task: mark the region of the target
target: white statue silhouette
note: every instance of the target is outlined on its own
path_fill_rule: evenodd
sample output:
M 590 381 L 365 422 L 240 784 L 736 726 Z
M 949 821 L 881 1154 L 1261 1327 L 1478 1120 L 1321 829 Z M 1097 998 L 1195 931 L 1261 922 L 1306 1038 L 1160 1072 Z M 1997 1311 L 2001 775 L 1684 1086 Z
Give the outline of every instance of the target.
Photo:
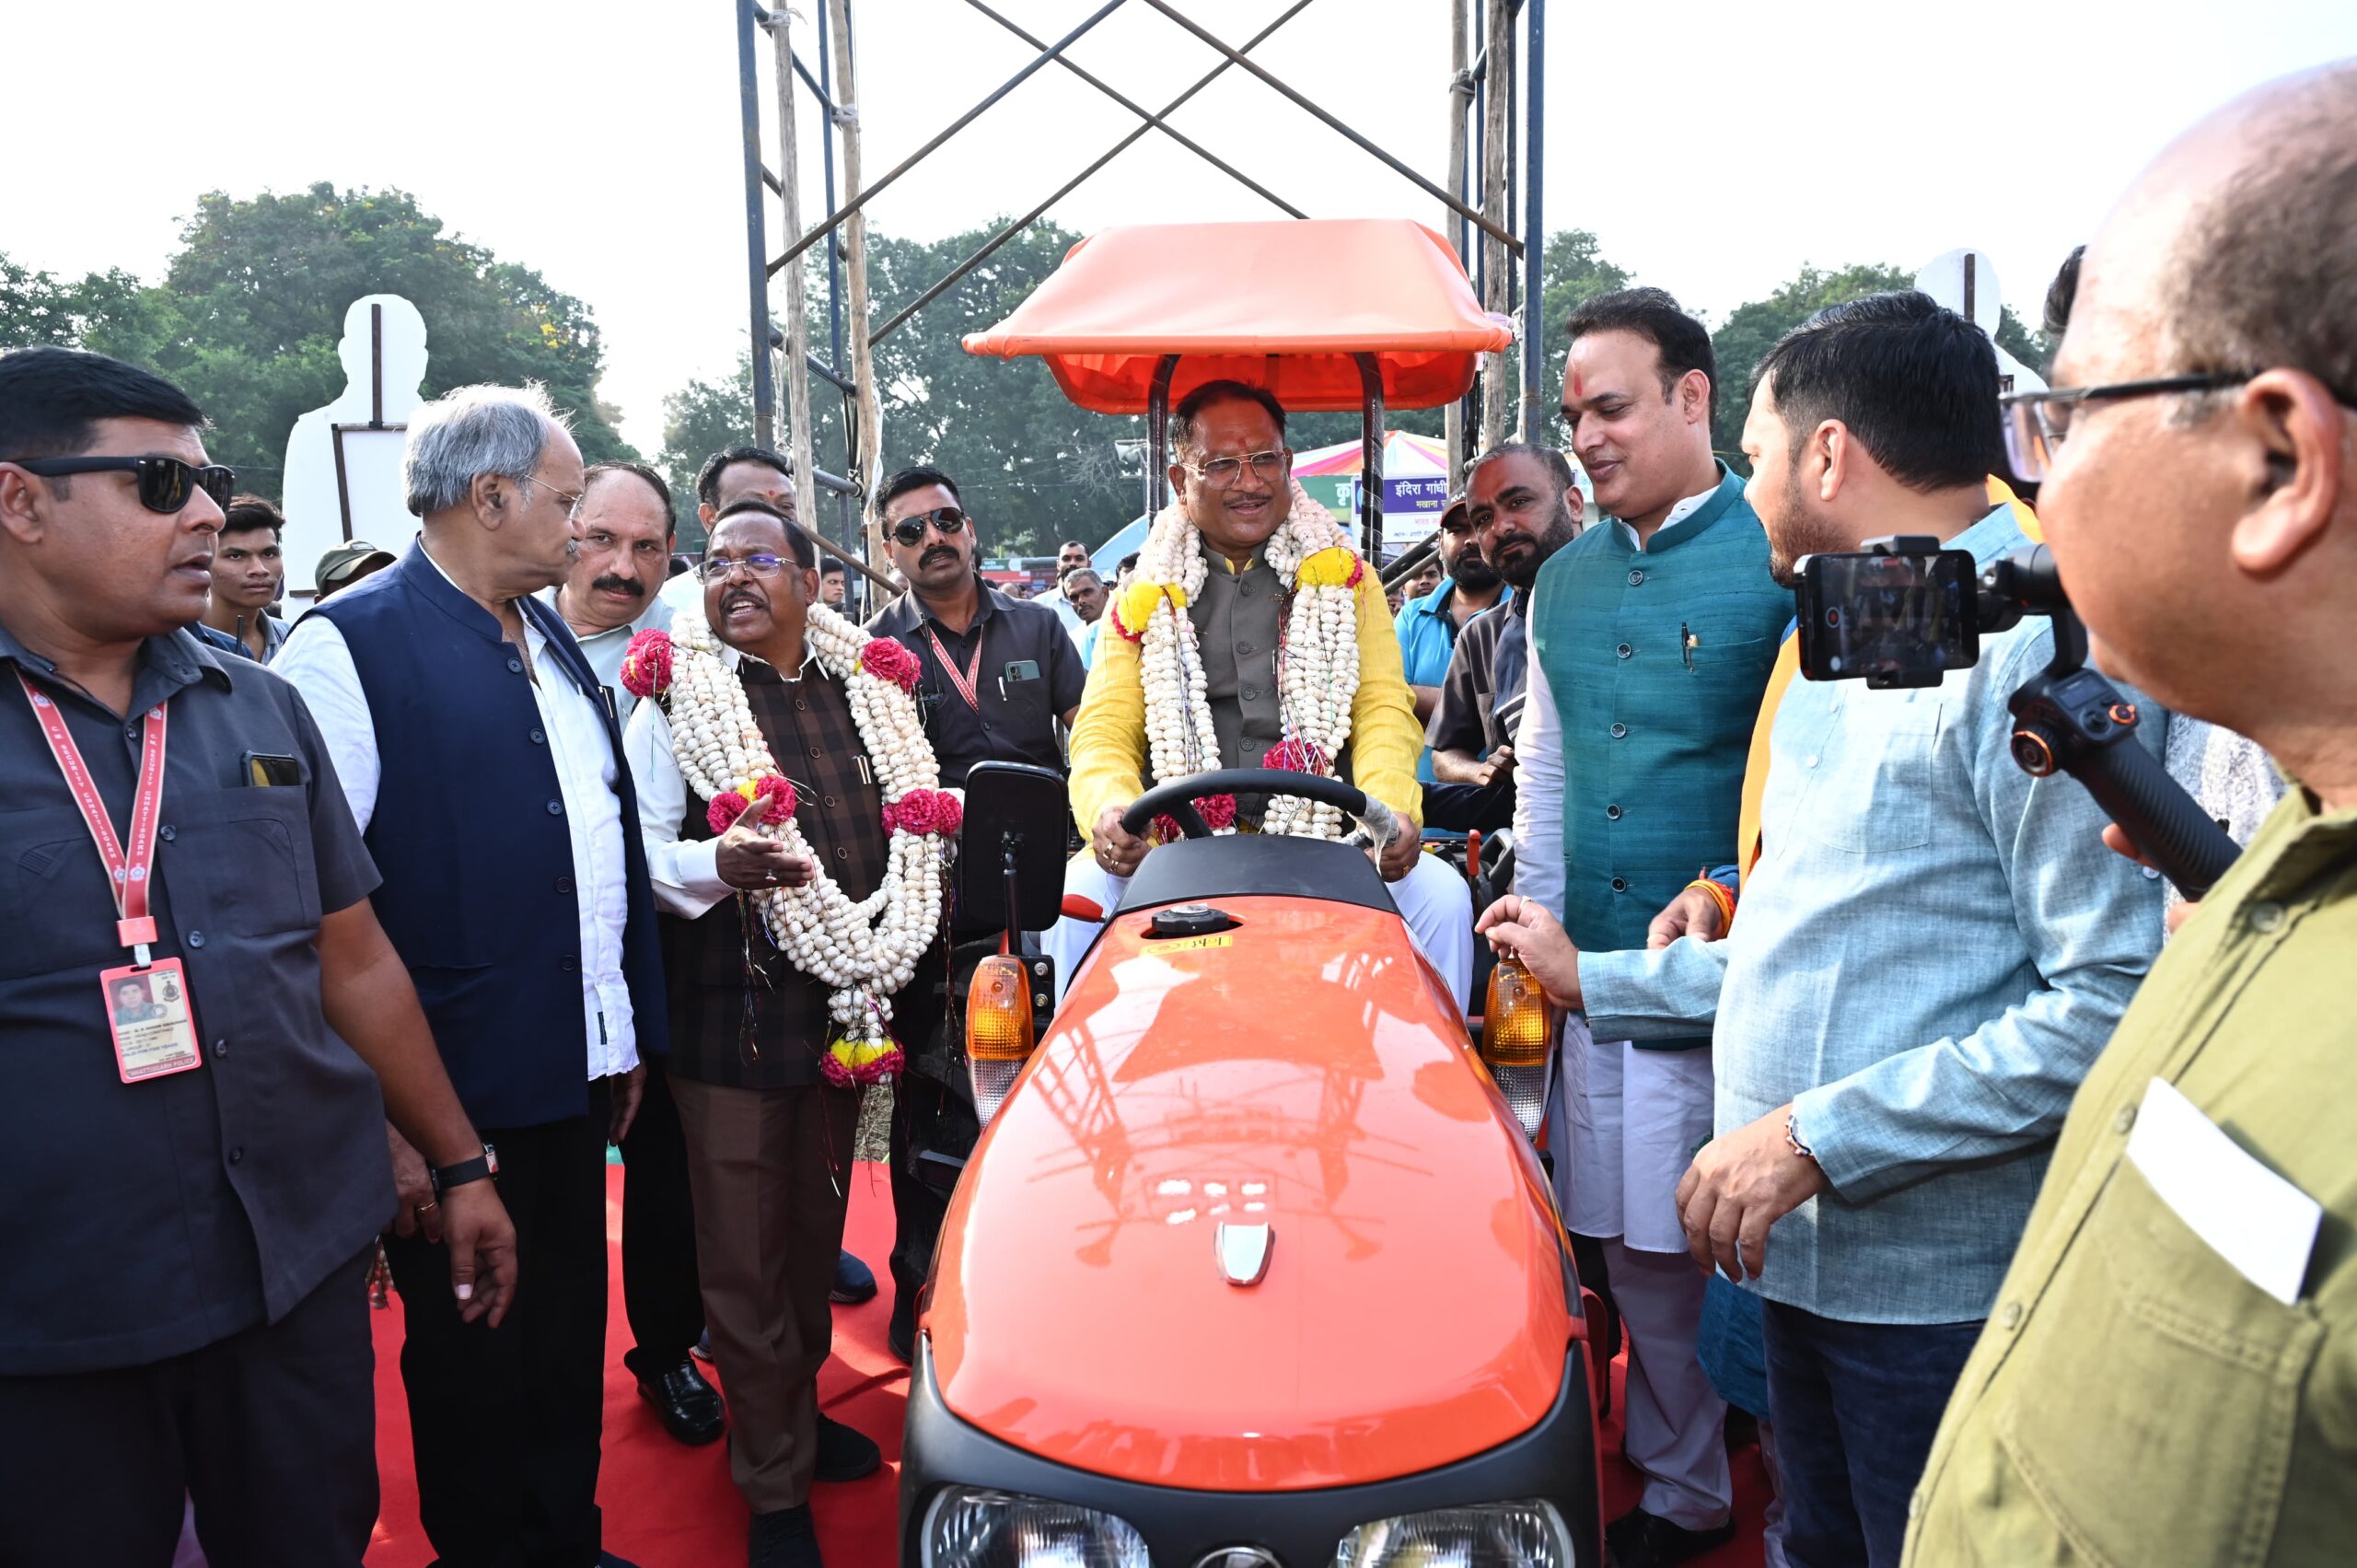
M 356 538 L 399 554 L 419 530 L 419 521 L 407 511 L 401 477 L 407 416 L 418 406 L 427 362 L 425 323 L 413 304 L 397 295 L 380 294 L 361 297 L 347 308 L 339 353 L 348 380 L 344 391 L 329 405 L 300 416 L 290 434 L 284 462 L 283 501 L 287 522 L 283 540 L 289 600 L 307 602 L 315 598 L 314 569 L 323 553 Z
M 2002 319 L 2003 302 L 1995 267 L 1986 254 L 1968 248 L 1946 252 L 1928 262 L 1916 276 L 1915 286 L 1942 306 L 1969 319 L 1991 340 L 1998 360 L 2002 389 L 2006 392 L 2042 390 L 2047 386 L 2037 373 L 1994 343 Z

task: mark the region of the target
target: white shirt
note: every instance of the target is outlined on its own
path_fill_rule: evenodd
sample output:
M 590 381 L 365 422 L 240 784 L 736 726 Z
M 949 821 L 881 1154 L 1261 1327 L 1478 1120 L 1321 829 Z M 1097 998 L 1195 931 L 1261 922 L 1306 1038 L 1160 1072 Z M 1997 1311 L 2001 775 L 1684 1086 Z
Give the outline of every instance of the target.
M 529 619 L 525 619 L 525 657 L 564 807 L 577 892 L 587 1080 L 625 1073 L 638 1064 L 633 1001 L 621 967 L 628 903 L 618 768 L 595 704 L 553 660 L 545 658 L 546 640 Z M 364 834 L 373 818 L 382 772 L 373 719 L 349 645 L 325 616 L 308 616 L 292 633 L 272 669 L 298 687 L 325 740 L 353 815 Z
M 652 629 L 668 632 L 672 624 L 676 608 L 658 595 L 652 596 L 639 616 L 627 623 L 602 632 L 584 633 L 574 627 L 576 643 L 593 672 L 613 698 L 619 718 L 626 724 L 639 699 L 621 684 L 620 670 L 630 644 L 640 632 Z M 555 588 L 550 588 L 536 597 L 562 615 Z
M 1060 585 L 1033 598 L 1029 602 L 1043 605 L 1052 610 L 1067 631 L 1076 641 L 1084 633 L 1087 623 L 1081 619 L 1077 610 L 1068 601 Z
M 656 900 L 664 911 L 691 920 L 701 916 L 737 891 L 716 873 L 717 839 L 689 840 L 679 837 L 688 804 L 688 789 L 676 758 L 672 727 L 659 702 L 642 702 L 633 712 L 624 736 L 624 749 L 638 791 L 639 824 Z M 724 646 L 719 654 L 726 668 L 736 669 L 741 655 L 735 648 Z M 802 672 L 785 679 L 799 680 L 813 656 L 806 637 Z
M 1562 838 L 1564 779 L 1562 723 L 1534 639 L 1529 648 L 1524 705 L 1513 740 L 1516 775 L 1515 889 L 1523 896 L 1535 899 L 1561 920 L 1565 894 Z M 1718 491 L 1716 482 L 1710 489 L 1677 502 L 1653 534 L 1655 539 L 1688 521 Z M 1632 546 L 1642 552 L 1646 546 L 1628 522 L 1613 519 Z

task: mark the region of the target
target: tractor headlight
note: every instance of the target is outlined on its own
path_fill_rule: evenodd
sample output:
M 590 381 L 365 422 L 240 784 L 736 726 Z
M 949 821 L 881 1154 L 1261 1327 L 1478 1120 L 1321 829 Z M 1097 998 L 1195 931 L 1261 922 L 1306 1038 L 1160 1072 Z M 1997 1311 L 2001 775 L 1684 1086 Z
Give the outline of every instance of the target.
M 1566 1525 L 1555 1507 L 1541 1499 L 1426 1511 L 1362 1525 L 1342 1539 L 1334 1555 L 1334 1568 L 1574 1568 L 1573 1550 Z
M 1133 1527 L 1116 1516 L 1061 1502 L 992 1490 L 953 1486 L 941 1493 L 929 1506 L 923 1529 L 924 1568 L 1151 1568 L 1147 1547 Z

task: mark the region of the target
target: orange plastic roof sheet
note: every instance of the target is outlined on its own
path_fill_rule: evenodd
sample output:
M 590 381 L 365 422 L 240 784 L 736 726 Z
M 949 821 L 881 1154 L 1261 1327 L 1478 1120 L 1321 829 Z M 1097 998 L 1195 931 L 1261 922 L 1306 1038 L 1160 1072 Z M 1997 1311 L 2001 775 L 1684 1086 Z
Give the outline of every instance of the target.
M 1062 265 L 1005 321 L 962 340 L 969 353 L 1000 357 L 1040 354 L 1071 401 L 1099 413 L 1143 414 L 1158 359 L 1179 354 L 1171 401 L 1207 380 L 1231 378 L 1266 387 L 1291 411 L 1357 410 L 1363 401 L 1355 353 L 1377 354 L 1387 407 L 1429 408 L 1462 396 L 1473 383 L 1479 354 L 1510 347 L 1511 325 L 1482 311 L 1461 265 L 1443 238 L 1406 218 L 1312 220 L 1142 226 L 1110 228 L 1075 244 Z

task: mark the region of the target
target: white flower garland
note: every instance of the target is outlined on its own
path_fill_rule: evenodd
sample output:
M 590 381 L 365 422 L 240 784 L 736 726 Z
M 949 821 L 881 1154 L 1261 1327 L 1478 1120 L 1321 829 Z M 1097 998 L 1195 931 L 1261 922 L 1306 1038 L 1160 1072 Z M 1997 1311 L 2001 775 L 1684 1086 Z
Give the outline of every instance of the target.
M 1347 743 L 1359 679 L 1355 572 L 1362 569 L 1346 531 L 1319 503 L 1291 480 L 1289 514 L 1265 542 L 1265 558 L 1289 597 L 1278 661 L 1278 682 L 1283 739 L 1305 742 L 1326 772 Z M 1145 610 L 1140 655 L 1150 765 L 1157 784 L 1217 766 L 1216 741 L 1198 636 L 1185 607 L 1198 598 L 1211 569 L 1201 534 L 1175 502 L 1154 521 L 1134 575 L 1146 593 L 1133 587 L 1124 598 L 1124 610 Z M 1271 800 L 1261 828 L 1265 831 L 1339 839 L 1346 825 L 1339 807 L 1283 795 Z M 1304 579 L 1304 563 L 1329 550 L 1348 556 L 1348 568 L 1330 556 Z M 1239 766 L 1260 766 L 1260 758 L 1237 758 Z
M 845 1074 L 866 1082 L 898 1064 L 888 1032 L 892 996 L 903 988 L 940 930 L 947 825 L 936 821 L 938 768 L 913 697 L 898 683 L 864 668 L 860 657 L 872 642 L 868 634 L 823 604 L 807 608 L 806 636 L 820 667 L 841 682 L 886 804 L 890 859 L 882 881 L 869 898 L 854 902 L 822 868 L 803 887 L 762 889 L 749 893 L 774 943 L 795 968 L 833 988 L 829 1012 L 842 1030 L 829 1052 Z M 730 793 L 750 797 L 759 780 L 784 775 L 754 718 L 739 679 L 722 658 L 724 646 L 698 610 L 681 610 L 672 627 L 673 659 L 668 701 L 675 755 L 686 784 L 707 800 Z M 738 822 L 819 864 L 790 813 L 775 823 L 763 820 L 762 800 L 754 799 Z M 893 822 L 893 809 L 905 804 L 913 821 Z

